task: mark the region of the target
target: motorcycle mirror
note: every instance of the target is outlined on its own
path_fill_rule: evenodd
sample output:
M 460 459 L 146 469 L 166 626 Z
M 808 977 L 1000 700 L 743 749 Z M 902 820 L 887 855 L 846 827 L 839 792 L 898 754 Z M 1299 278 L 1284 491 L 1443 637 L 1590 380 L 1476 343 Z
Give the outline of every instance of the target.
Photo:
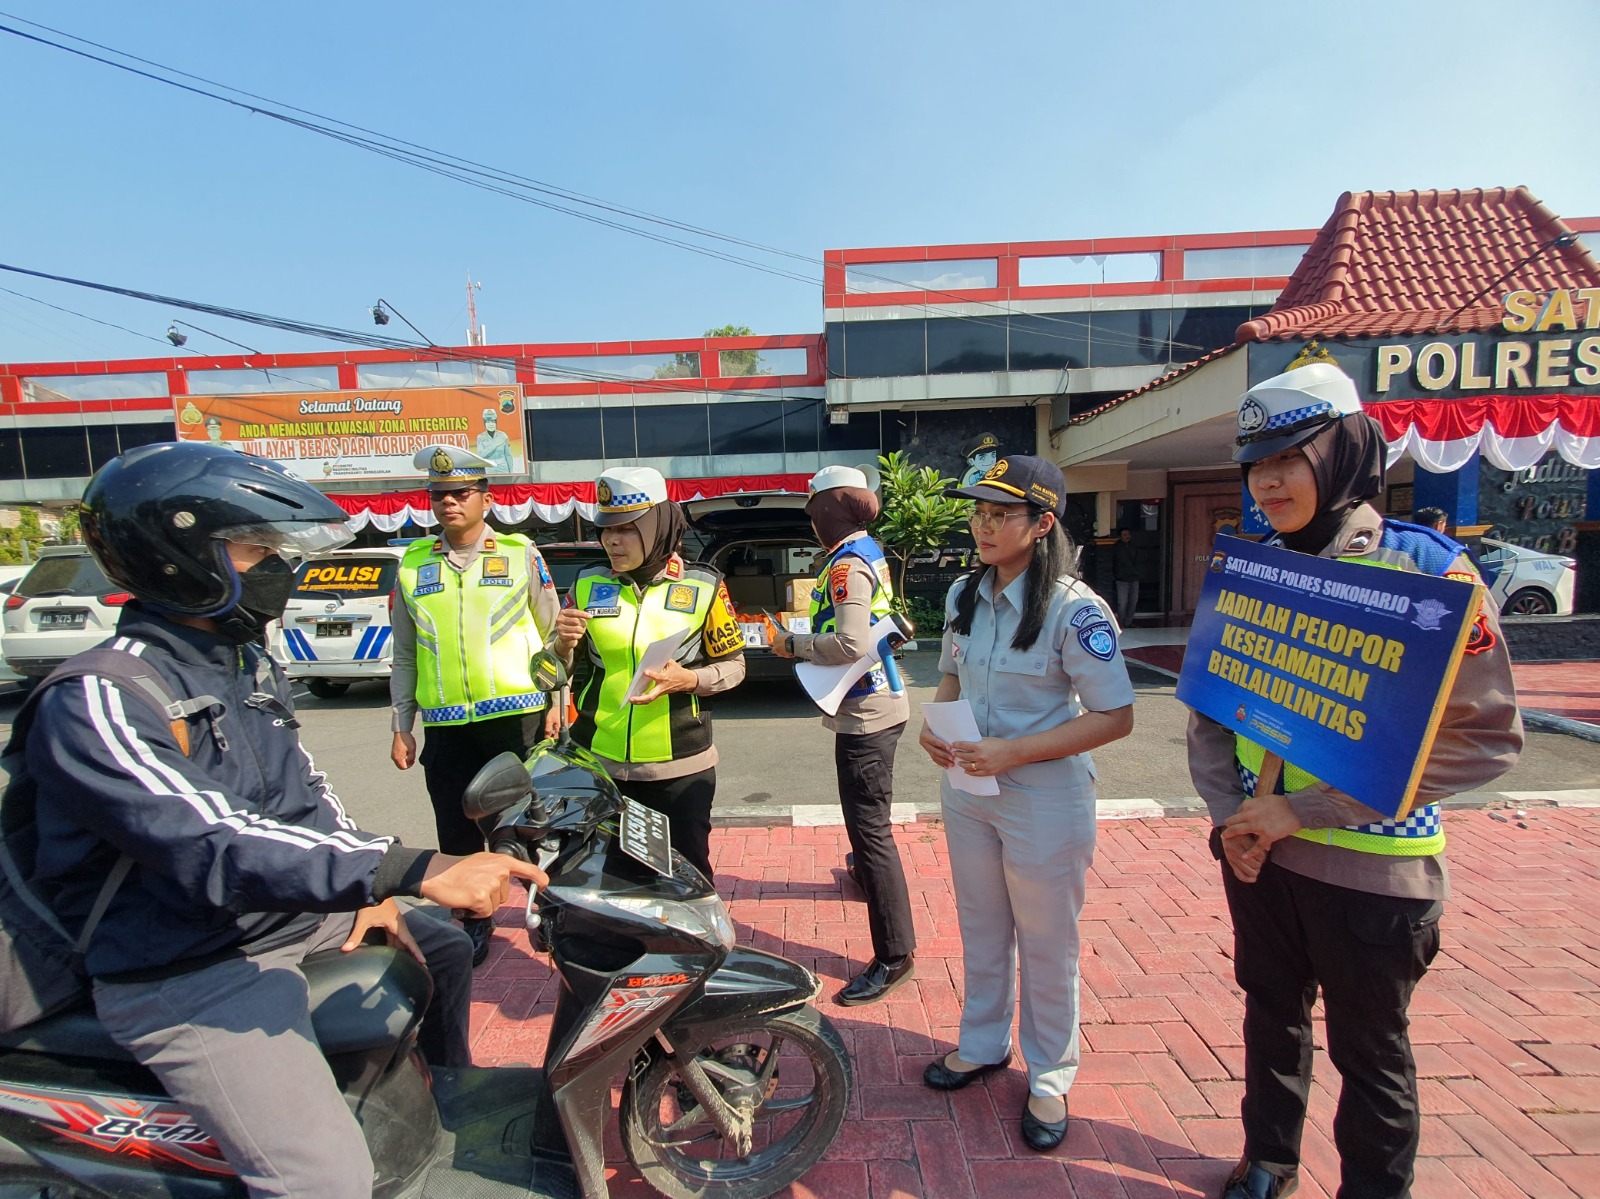
M 568 674 L 564 665 L 556 655 L 547 650 L 542 650 L 531 659 L 530 666 L 535 684 L 541 691 L 554 692 L 565 686 L 568 680 Z
M 498 815 L 519 802 L 532 796 L 533 790 L 527 770 L 521 758 L 508 751 L 500 753 L 481 768 L 468 785 L 463 795 L 462 804 L 465 815 L 475 821 Z

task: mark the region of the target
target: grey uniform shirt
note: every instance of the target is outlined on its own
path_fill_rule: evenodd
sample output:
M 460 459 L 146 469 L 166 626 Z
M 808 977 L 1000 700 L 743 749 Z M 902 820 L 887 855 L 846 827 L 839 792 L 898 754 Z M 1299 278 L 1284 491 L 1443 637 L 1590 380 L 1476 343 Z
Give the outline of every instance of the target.
M 1510 663 L 1493 600 L 1485 596 L 1486 625 L 1494 643 L 1486 650 L 1463 657 L 1414 800 L 1416 807 L 1482 786 L 1504 774 L 1519 758 L 1523 737 Z M 1289 836 L 1273 844 L 1270 860 L 1286 869 L 1330 884 L 1381 895 L 1442 900 L 1450 896 L 1444 854 L 1417 857 L 1374 854 Z M 1219 826 L 1241 806 L 1245 797 L 1235 763 L 1236 741 L 1234 731 L 1196 712 L 1191 712 L 1188 733 L 1190 775 L 1214 822 Z M 1306 830 L 1330 829 L 1380 822 L 1384 816 L 1346 793 L 1320 782 L 1285 797 Z M 1382 517 L 1369 505 L 1361 505 L 1348 515 L 1319 557 L 1360 556 L 1382 532 Z M 1464 553 L 1450 568 L 1452 572 L 1478 572 Z
M 948 594 L 939 670 L 957 676 L 983 736 L 1009 739 L 1045 732 L 1089 710 L 1110 711 L 1131 705 L 1135 697 L 1118 642 L 1117 626 L 1103 600 L 1080 580 L 1065 576 L 1055 584 L 1040 635 L 1031 648 L 1018 651 L 1011 644 L 1021 621 L 1027 582 L 1026 572 L 995 595 L 993 572 L 986 570 L 980 580 L 970 635 L 960 635 L 951 628 L 961 588 L 973 585 L 971 575 L 957 581 Z M 1061 776 L 1056 761 L 1047 760 L 1018 767 L 1001 775 L 1002 784 L 1049 789 Z M 1082 756 L 1093 772 L 1092 762 L 1086 753 Z
M 839 666 L 854 663 L 867 654 L 872 617 L 871 603 L 876 581 L 874 571 L 864 560 L 852 554 L 843 559 L 848 566 L 845 597 L 835 600 L 835 632 L 819 635 L 794 635 L 794 657 L 824 665 Z M 909 702 L 904 692 L 884 691 L 842 700 L 836 716 L 824 716 L 823 725 L 832 732 L 852 735 L 863 735 L 879 732 L 907 722 L 909 715 Z
M 404 601 L 397 593 L 392 614 L 393 653 L 390 694 L 393 711 L 392 731 L 410 733 L 413 729 L 418 709 L 415 690 L 417 677 L 415 625 Z M 528 603 L 543 642 L 550 643 L 560 607 L 560 599 L 537 548 L 530 543 L 527 553 L 527 567 L 530 583 Z M 483 550 L 484 540 L 496 534 L 486 524 L 477 538 L 463 548 L 454 547 L 442 533 L 438 534 L 446 549 L 445 560 L 449 567 L 459 573 L 468 570 Z

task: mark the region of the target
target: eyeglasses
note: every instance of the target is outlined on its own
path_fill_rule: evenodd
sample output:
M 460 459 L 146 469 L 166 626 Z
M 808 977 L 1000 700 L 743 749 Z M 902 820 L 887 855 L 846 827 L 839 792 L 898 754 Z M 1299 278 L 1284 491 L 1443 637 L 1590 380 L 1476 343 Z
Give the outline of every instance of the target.
M 1011 511 L 998 513 L 975 511 L 968 518 L 969 526 L 975 530 L 991 531 L 1002 528 L 1011 520 L 1018 519 L 1026 521 L 1034 519 L 1034 515 L 1027 511 Z
M 431 503 L 437 504 L 446 499 L 453 499 L 458 503 L 464 503 L 470 496 L 485 491 L 482 487 L 471 486 L 448 490 L 431 492 Z

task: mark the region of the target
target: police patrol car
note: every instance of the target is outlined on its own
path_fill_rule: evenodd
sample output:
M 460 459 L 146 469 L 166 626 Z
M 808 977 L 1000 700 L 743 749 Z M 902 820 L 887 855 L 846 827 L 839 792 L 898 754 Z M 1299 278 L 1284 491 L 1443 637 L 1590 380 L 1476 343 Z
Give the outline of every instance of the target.
M 344 550 L 303 560 L 296 570 L 296 586 L 281 621 L 272 630 L 268 646 L 291 680 L 304 682 L 313 695 L 324 699 L 344 694 L 351 683 L 365 679 L 387 679 L 392 671 L 392 614 L 398 570 L 404 546 Z

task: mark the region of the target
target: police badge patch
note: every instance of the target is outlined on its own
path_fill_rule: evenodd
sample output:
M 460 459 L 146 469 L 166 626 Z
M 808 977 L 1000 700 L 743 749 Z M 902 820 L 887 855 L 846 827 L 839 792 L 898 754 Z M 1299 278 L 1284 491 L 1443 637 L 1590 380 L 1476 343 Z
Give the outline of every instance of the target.
M 484 558 L 484 576 L 496 578 L 508 577 L 509 572 L 509 561 L 507 557 L 498 555 Z
M 664 606 L 669 610 L 683 612 L 693 612 L 696 606 L 698 597 L 698 588 L 692 584 L 685 583 L 670 585 Z
M 595 583 L 590 589 L 585 607 L 591 617 L 613 617 L 620 615 L 620 583 Z
M 1103 661 L 1111 661 L 1116 653 L 1117 641 L 1113 627 L 1104 618 L 1079 628 L 1077 636 L 1080 644 L 1091 656 Z
M 443 591 L 443 584 L 441 580 L 441 564 L 437 562 L 429 562 L 419 565 L 416 584 L 412 591 L 413 596 L 425 596 Z

